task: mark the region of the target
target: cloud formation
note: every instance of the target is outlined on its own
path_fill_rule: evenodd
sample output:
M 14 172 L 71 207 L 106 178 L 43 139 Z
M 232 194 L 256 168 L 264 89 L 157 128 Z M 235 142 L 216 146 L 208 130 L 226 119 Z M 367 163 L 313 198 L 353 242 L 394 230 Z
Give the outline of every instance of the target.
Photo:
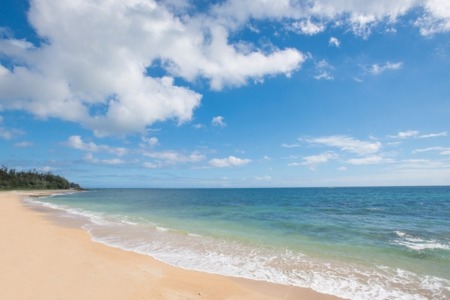
M 347 162 L 348 163 L 354 165 L 364 165 L 381 164 L 390 163 L 394 162 L 394 160 L 378 155 L 371 155 L 373 156 L 368 156 L 366 157 L 349 159 Z
M 213 118 L 211 122 L 212 126 L 219 127 L 224 127 L 228 125 L 224 122 L 224 117 L 222 116 L 217 116 Z
M 218 168 L 224 168 L 229 167 L 242 166 L 247 164 L 251 162 L 251 160 L 249 159 L 242 159 L 234 156 L 230 156 L 226 158 L 215 158 L 210 160 L 209 163 L 210 166 Z
M 106 145 L 98 145 L 92 142 L 84 142 L 80 136 L 73 135 L 75 136 L 70 136 L 65 144 L 69 147 L 80 150 L 84 151 L 93 152 L 106 152 L 114 154 L 120 156 L 125 155 L 128 151 L 128 150 L 122 147 L 113 147 Z
M 447 132 L 445 131 L 437 133 L 422 134 L 421 135 L 419 131 L 415 130 L 406 130 L 408 131 L 403 131 L 399 132 L 395 135 L 389 135 L 388 137 L 396 139 L 418 138 L 422 139 L 439 137 L 443 137 L 447 136 Z
M 95 157 L 94 156 L 92 153 L 88 153 L 84 156 L 83 160 L 88 163 L 96 164 L 109 165 L 119 165 L 127 163 L 123 160 L 118 158 L 108 159 L 99 159 Z
M 339 48 L 341 44 L 340 40 L 335 37 L 331 37 L 329 40 L 329 45 L 331 46 L 335 46 L 333 47 Z
M 397 62 L 393 63 L 391 62 L 387 62 L 384 64 L 374 64 L 370 66 L 369 72 L 374 75 L 378 75 L 386 71 L 391 70 L 398 70 L 402 68 L 403 62 Z
M 195 151 L 189 154 L 184 154 L 180 152 L 173 150 L 168 150 L 164 151 L 143 152 L 144 156 L 154 159 L 154 161 L 144 163 L 144 167 L 153 169 L 158 168 L 177 165 L 177 164 L 196 163 L 201 161 L 205 159 L 204 155 L 197 151 Z
M 319 33 L 324 31 L 326 27 L 322 24 L 313 22 L 309 19 L 305 19 L 307 20 L 302 20 L 294 22 L 288 27 L 288 29 L 295 32 L 300 34 L 311 35 L 315 35 Z
M 336 135 L 332 136 L 328 136 L 309 139 L 305 139 L 308 143 L 338 148 L 342 151 L 348 152 L 360 155 L 365 155 L 372 154 L 377 152 L 381 149 L 382 145 L 379 141 L 363 141 L 359 140 L 343 135 Z
M 174 6 L 166 6 L 164 1 L 144 0 L 123 1 L 119 0 L 93 2 L 87 0 L 69 1 L 33 0 L 28 15 L 31 24 L 42 41 L 39 47 L 27 41 L 7 37 L 0 39 L 0 53 L 15 64 L 10 68 L 0 65 L 0 103 L 3 109 L 17 109 L 27 111 L 41 118 L 54 117 L 79 123 L 93 130 L 99 136 L 140 132 L 155 122 L 171 119 L 181 123 L 191 120 L 193 111 L 199 106 L 202 96 L 189 88 L 175 84 L 174 77 L 179 77 L 191 82 L 201 79 L 207 80 L 212 89 L 219 90 L 226 86 L 243 86 L 249 79 L 262 80 L 266 75 L 290 74 L 300 67 L 305 58 L 301 52 L 293 48 L 280 49 L 264 52 L 258 49 L 241 49 L 229 40 L 230 33 L 237 28 L 221 22 L 226 16 L 226 9 L 222 12 L 225 16 L 191 15 L 173 11 Z M 152 75 L 152 66 L 159 66 L 168 74 L 161 77 Z M 221 9 L 217 8 L 212 14 L 219 14 Z
M 332 152 L 325 152 L 320 154 L 303 157 L 303 160 L 302 165 L 307 166 L 311 169 L 315 169 L 317 165 L 326 163 L 331 160 L 336 159 L 340 158 L 339 157 L 336 153 Z
M 413 151 L 413 154 L 427 152 L 432 152 L 436 151 L 437 152 L 441 155 L 450 155 L 450 147 L 446 147 L 436 146 L 435 147 L 431 147 L 425 148 L 417 149 Z
M 121 0 L 97 1 L 81 0 L 75 1 L 31 0 L 28 18 L 40 41 L 35 44 L 0 31 L 0 54 L 3 59 L 0 65 L 0 109 L 23 110 L 43 119 L 53 117 L 78 123 L 94 131 L 97 136 L 142 132 L 155 122 L 173 120 L 179 124 L 190 121 L 195 110 L 202 102 L 202 95 L 181 82 L 196 83 L 203 80 L 214 90 L 245 85 L 251 81 L 263 81 L 267 76 L 290 75 L 300 69 L 307 56 L 295 48 L 278 48 L 275 44 L 269 49 L 261 49 L 245 40 L 236 40 L 235 34 L 255 20 L 277 22 L 283 30 L 314 36 L 331 27 L 341 27 L 367 39 L 375 26 L 384 23 L 393 26 L 409 13 L 413 23 L 424 36 L 450 31 L 450 3 L 441 0 L 373 1 L 344 1 L 322 0 L 299 1 L 259 0 L 228 0 L 206 5 L 200 12 L 191 1 Z M 374 74 L 401 68 L 403 62 L 388 62 L 384 64 L 373 64 L 368 71 Z M 317 79 L 333 79 L 328 69 L 323 69 L 315 75 Z M 332 37 L 328 44 L 339 47 L 339 40 Z M 3 128 L 0 135 L 4 138 L 11 135 Z

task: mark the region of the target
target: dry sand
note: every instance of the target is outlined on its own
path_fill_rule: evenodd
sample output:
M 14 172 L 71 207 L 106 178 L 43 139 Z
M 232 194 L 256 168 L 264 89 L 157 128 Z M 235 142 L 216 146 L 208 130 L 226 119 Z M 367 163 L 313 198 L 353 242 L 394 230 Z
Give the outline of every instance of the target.
M 28 195 L 45 195 L 51 192 L 20 192 L 0 192 L 0 299 L 20 300 L 24 299 L 47 300 L 58 299 L 95 300 L 160 299 L 338 299 L 331 296 L 320 294 L 312 290 L 209 274 L 169 266 L 147 256 L 121 250 L 93 242 L 87 232 L 81 229 L 58 225 L 44 214 L 23 205 L 21 198 Z

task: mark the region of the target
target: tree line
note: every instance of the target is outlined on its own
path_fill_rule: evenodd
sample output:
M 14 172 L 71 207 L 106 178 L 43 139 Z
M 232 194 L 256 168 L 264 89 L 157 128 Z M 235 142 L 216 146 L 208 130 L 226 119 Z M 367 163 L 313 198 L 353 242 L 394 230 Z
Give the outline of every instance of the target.
M 6 190 L 11 189 L 74 189 L 81 190 L 81 188 L 78 184 L 70 182 L 62 176 L 52 174 L 51 172 L 40 172 L 34 169 L 27 171 L 19 171 L 2 166 L 0 170 L 0 189 Z

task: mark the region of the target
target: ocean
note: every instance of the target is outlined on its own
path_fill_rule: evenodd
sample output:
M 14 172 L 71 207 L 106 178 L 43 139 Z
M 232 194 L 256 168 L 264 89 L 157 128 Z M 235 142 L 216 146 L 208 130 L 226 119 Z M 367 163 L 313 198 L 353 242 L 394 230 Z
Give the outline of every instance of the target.
M 62 221 L 75 222 L 89 233 L 94 241 L 151 256 L 166 263 L 188 269 L 310 288 L 317 291 L 349 299 L 450 299 L 450 187 L 363 187 L 357 188 L 181 189 L 101 189 L 43 198 L 31 198 L 26 200 L 27 205 L 49 207 Z

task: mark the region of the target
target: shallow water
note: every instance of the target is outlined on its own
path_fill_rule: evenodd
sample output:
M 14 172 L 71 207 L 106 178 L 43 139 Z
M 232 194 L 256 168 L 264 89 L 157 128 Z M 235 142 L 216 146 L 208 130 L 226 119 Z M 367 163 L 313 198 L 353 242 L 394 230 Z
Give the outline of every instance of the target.
M 190 269 L 312 288 L 321 292 L 352 299 L 450 299 L 450 187 L 382 187 L 376 188 L 309 188 L 287 189 L 107 189 L 28 200 L 30 204 L 58 209 L 61 218 L 78 220 L 95 240 L 113 246 L 149 255 L 170 264 Z

